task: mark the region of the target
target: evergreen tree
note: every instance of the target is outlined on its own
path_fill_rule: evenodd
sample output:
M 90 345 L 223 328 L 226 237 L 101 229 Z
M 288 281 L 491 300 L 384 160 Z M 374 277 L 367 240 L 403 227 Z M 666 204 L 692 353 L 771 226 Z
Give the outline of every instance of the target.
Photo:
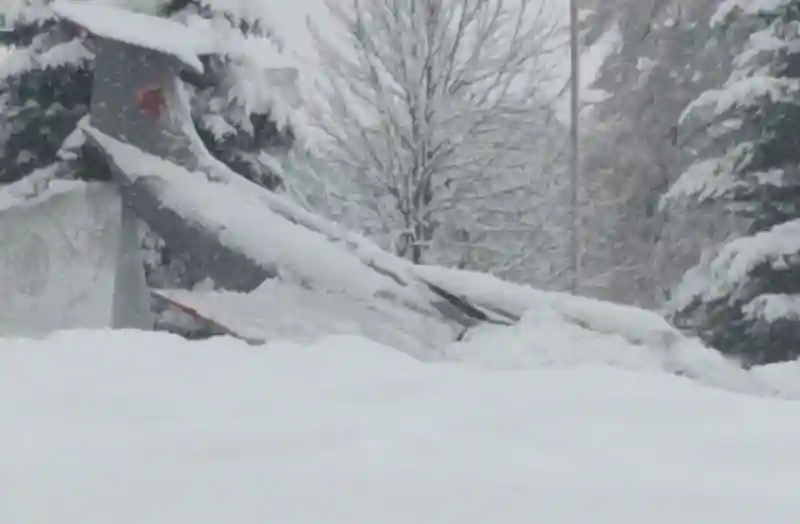
M 714 45 L 709 22 L 719 1 L 673 0 L 598 0 L 586 23 L 585 37 L 588 44 L 596 44 L 607 51 L 592 87 L 608 95 L 593 106 L 586 138 L 584 161 L 588 208 L 586 248 L 584 264 L 587 290 L 605 298 L 650 307 L 658 306 L 686 269 L 696 261 L 701 241 L 707 241 L 708 232 L 698 226 L 699 217 L 694 215 L 690 229 L 683 219 L 684 212 L 673 213 L 659 208 L 660 197 L 692 160 L 692 151 L 680 146 L 684 138 L 677 135 L 677 116 L 689 102 L 725 75 L 727 47 Z
M 750 223 L 747 235 L 726 244 L 714 258 L 688 273 L 675 304 L 674 320 L 684 327 L 696 330 L 707 342 L 723 351 L 740 357 L 749 365 L 797 358 L 800 353 L 800 177 L 800 66 L 800 0 L 785 0 L 764 10 L 753 4 L 730 8 L 736 2 L 726 2 L 726 10 L 718 12 L 716 20 L 727 23 L 727 31 L 745 28 L 751 33 L 748 43 L 735 60 L 736 69 L 721 87 L 703 94 L 686 109 L 686 127 L 704 123 L 708 130 L 701 138 L 707 156 L 692 165 L 671 190 L 670 196 L 689 196 L 704 202 L 722 201 Z
M 273 190 L 283 186 L 280 158 L 294 145 L 295 137 L 287 121 L 284 97 L 280 89 L 272 89 L 271 83 L 284 83 L 292 80 L 287 70 L 277 71 L 275 65 L 263 60 L 273 57 L 280 43 L 275 35 L 265 24 L 265 13 L 258 7 L 264 3 L 254 0 L 247 2 L 229 2 L 222 0 L 161 0 L 165 5 L 159 10 L 159 14 L 191 23 L 199 18 L 209 22 L 218 36 L 218 53 L 203 58 L 206 74 L 201 78 L 188 78 L 193 90 L 193 112 L 198 131 L 208 149 L 231 168 L 255 182 Z
M 82 43 L 79 35 L 57 22 L 54 17 L 39 6 L 23 5 L 7 23 L 13 24 L 11 30 L 3 33 L 3 44 L 12 48 L 0 65 L 0 122 L 2 126 L 0 148 L 0 184 L 13 182 L 39 170 L 53 170 L 61 163 L 58 153 L 67 138 L 74 130 L 79 120 L 88 112 L 92 79 L 91 68 L 91 53 Z M 70 177 L 92 176 L 77 166 Z

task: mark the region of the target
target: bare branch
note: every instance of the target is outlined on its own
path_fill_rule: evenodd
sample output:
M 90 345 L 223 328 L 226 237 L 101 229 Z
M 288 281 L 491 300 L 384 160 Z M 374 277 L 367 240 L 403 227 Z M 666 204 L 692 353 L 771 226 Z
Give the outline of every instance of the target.
M 472 226 L 492 230 L 501 228 L 481 221 L 480 214 L 501 215 L 503 199 L 514 198 L 533 206 L 531 197 L 541 192 L 535 182 L 537 173 L 549 172 L 561 159 L 562 143 L 550 144 L 552 137 L 540 131 L 553 123 L 552 114 L 540 92 L 542 84 L 550 80 L 545 58 L 553 51 L 547 47 L 557 28 L 545 18 L 541 0 L 518 0 L 512 7 L 502 0 L 348 0 L 345 5 L 335 0 L 326 0 L 331 15 L 345 33 L 343 43 L 322 36 L 319 30 L 312 31 L 323 66 L 319 90 L 327 106 L 316 114 L 320 130 L 330 139 L 322 152 L 327 164 L 347 172 L 366 207 L 405 240 L 398 242 L 418 262 L 423 246 L 431 246 L 437 228 L 474 208 Z M 394 210 L 388 214 L 382 194 L 394 199 Z M 531 232 L 531 228 L 508 228 L 509 233 Z M 357 198 L 351 195 L 337 195 L 339 199 Z

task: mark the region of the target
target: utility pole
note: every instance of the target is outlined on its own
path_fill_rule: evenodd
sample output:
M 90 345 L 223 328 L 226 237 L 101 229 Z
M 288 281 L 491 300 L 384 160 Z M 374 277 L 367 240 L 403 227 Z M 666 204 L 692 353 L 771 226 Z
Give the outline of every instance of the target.
M 579 29 L 578 10 L 578 0 L 570 0 L 570 19 L 571 101 L 571 128 L 570 132 L 571 146 L 571 171 L 570 192 L 571 200 L 570 204 L 571 210 L 571 260 L 572 264 L 571 279 L 571 291 L 576 294 L 580 291 L 581 257 L 581 220 L 579 210 L 579 171 L 580 167 L 579 144 L 580 79 Z

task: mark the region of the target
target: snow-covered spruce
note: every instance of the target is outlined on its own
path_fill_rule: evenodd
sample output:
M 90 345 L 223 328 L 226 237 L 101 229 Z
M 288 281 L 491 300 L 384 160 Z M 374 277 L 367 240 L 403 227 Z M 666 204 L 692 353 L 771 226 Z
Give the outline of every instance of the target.
M 689 274 L 677 294 L 673 309 L 676 322 L 701 334 L 708 343 L 749 363 L 762 363 L 793 359 L 800 356 L 800 320 L 796 313 L 795 296 L 800 290 L 800 243 L 798 239 L 800 220 L 800 149 L 796 140 L 800 111 L 800 68 L 796 65 L 800 42 L 796 29 L 800 19 L 800 2 L 796 0 L 766 2 L 725 1 L 715 17 L 718 23 L 751 31 L 750 39 L 733 63 L 736 67 L 727 82 L 700 96 L 684 112 L 683 123 L 705 123 L 711 131 L 704 147 L 706 157 L 692 165 L 671 189 L 669 197 L 725 203 L 751 224 L 746 235 L 727 244 L 718 253 Z
M 683 108 L 704 91 L 727 77 L 731 66 L 730 55 L 733 49 L 727 41 L 720 45 L 711 39 L 714 30 L 708 25 L 719 0 L 690 1 L 594 0 L 587 8 L 585 61 L 597 66 L 596 78 L 590 87 L 601 93 L 600 100 L 589 99 L 593 91 L 582 90 L 581 97 L 585 103 L 581 153 L 583 169 L 581 180 L 585 236 L 582 270 L 584 290 L 600 297 L 653 308 L 659 307 L 705 248 L 721 239 L 725 228 L 717 208 L 658 207 L 658 199 L 675 179 L 695 158 L 695 149 L 682 146 L 689 133 L 676 133 L 677 119 Z M 583 79 L 594 75 L 587 71 L 581 74 Z

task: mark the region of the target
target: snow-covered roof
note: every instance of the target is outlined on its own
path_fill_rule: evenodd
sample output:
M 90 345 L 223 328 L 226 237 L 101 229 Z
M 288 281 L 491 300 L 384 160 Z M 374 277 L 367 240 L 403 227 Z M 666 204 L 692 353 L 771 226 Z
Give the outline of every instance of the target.
M 335 292 L 347 292 L 355 298 L 369 298 L 381 292 L 402 296 L 403 288 L 391 278 L 374 271 L 365 271 L 366 265 L 343 245 L 332 242 L 323 234 L 301 227 L 270 209 L 260 197 L 269 191 L 239 177 L 240 184 L 236 183 L 235 173 L 228 179 L 210 180 L 203 172 L 193 172 L 113 138 L 90 126 L 83 128 L 90 138 L 96 141 L 130 179 L 145 178 L 158 181 L 158 197 L 162 205 L 174 210 L 188 222 L 202 225 L 205 230 L 217 232 L 221 245 L 269 268 L 278 268 L 280 275 L 297 277 L 313 289 Z M 213 173 L 224 178 L 225 173 Z M 256 223 L 265 227 L 252 227 Z
M 57 15 L 83 27 L 91 33 L 98 36 L 165 53 L 173 56 L 199 72 L 203 72 L 203 65 L 198 56 L 209 53 L 213 38 L 198 27 L 189 27 L 172 20 L 129 11 L 111 6 L 91 3 L 60 0 L 53 4 L 52 8 Z

